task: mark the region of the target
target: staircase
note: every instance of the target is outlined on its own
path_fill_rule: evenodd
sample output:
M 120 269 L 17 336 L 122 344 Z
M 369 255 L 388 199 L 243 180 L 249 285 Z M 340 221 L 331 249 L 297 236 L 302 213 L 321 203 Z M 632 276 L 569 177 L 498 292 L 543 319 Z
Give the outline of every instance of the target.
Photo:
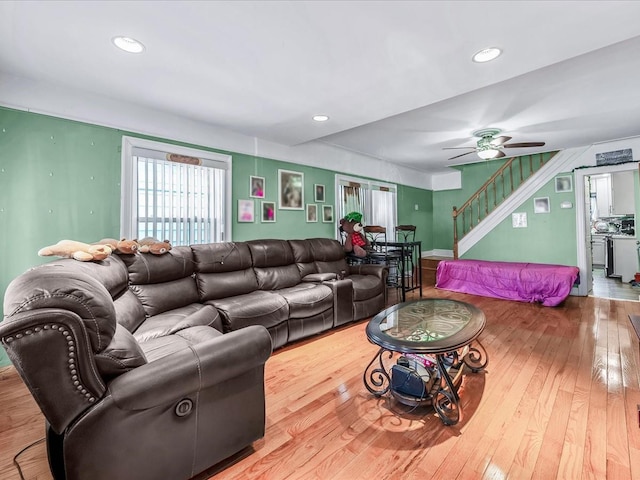
M 523 202 L 559 173 L 570 171 L 576 156 L 582 154 L 583 149 L 571 149 L 560 152 L 551 152 L 551 154 L 538 154 L 511 158 L 497 171 L 459 208 L 453 206 L 453 254 L 455 259 L 462 255 L 510 214 Z

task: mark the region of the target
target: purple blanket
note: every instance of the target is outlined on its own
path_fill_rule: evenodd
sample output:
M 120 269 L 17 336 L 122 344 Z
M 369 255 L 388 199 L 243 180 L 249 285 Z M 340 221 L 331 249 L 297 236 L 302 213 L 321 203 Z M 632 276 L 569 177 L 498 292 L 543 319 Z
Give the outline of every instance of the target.
M 436 287 L 442 289 L 471 294 L 527 302 L 539 302 L 546 306 L 555 306 L 561 303 L 569 294 L 574 283 L 578 277 L 579 269 L 573 266 L 553 265 L 529 263 L 499 262 L 476 260 L 459 260 L 441 260 L 438 265 Z

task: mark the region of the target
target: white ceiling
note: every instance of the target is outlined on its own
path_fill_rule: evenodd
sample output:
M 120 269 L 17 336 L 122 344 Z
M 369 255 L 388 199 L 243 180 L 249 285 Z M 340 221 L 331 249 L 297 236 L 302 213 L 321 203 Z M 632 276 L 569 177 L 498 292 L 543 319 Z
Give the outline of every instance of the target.
M 0 73 L 68 87 L 167 112 L 254 137 L 288 145 L 319 141 L 426 172 L 442 172 L 452 163 L 481 161 L 473 153 L 451 162 L 448 158 L 465 151 L 442 148 L 473 145 L 472 131 L 488 127 L 500 128 L 516 142 L 545 141 L 545 148 L 508 150 L 513 154 L 560 149 L 640 135 L 640 2 L 552 1 L 408 1 L 193 1 L 124 2 L 98 1 L 0 1 Z M 109 40 L 118 34 L 133 37 L 146 44 L 146 53 L 137 56 L 118 51 Z M 471 62 L 472 54 L 486 46 L 499 46 L 505 53 L 492 63 L 478 64 Z M 317 123 L 310 119 L 319 112 L 332 117 L 327 123 Z

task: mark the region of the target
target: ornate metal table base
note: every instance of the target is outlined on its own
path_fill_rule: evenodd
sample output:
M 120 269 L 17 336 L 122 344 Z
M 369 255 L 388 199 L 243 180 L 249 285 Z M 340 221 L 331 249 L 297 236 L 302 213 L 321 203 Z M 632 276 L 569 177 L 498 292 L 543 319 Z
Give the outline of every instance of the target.
M 417 397 L 394 391 L 391 386 L 391 368 L 393 364 L 392 360 L 395 352 L 382 347 L 378 351 L 365 369 L 363 376 L 364 385 L 370 393 L 378 397 L 391 393 L 394 398 L 402 403 L 415 406 L 422 405 L 432 405 L 440 418 L 445 425 L 456 425 L 462 417 L 462 411 L 459 399 L 458 390 L 461 383 L 463 372 L 465 366 L 475 373 L 485 368 L 488 363 L 488 355 L 482 345 L 477 339 L 470 344 L 459 350 L 431 355 L 431 357 L 435 357 L 435 363 L 426 368 L 431 376 L 436 379 L 431 388 L 425 389 L 423 397 Z

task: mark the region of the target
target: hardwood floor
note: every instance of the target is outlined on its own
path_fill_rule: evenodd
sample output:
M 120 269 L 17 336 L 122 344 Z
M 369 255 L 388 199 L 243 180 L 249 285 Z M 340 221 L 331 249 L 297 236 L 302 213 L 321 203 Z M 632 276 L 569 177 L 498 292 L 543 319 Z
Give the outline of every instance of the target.
M 626 315 L 630 313 L 640 314 L 640 303 L 591 297 L 570 297 L 557 308 L 458 294 L 425 287 L 425 296 L 457 299 L 474 304 L 485 312 L 488 323 L 480 338 L 490 357 L 486 371 L 465 376 L 462 389 L 463 417 L 458 425 L 446 428 L 428 407 L 412 411 L 390 400 L 373 398 L 362 385 L 363 370 L 378 349 L 365 339 L 366 320 L 276 351 L 266 364 L 266 387 L 267 429 L 265 437 L 243 452 L 223 471 L 220 466 L 197 478 L 221 480 L 250 479 L 444 479 L 640 479 L 640 432 L 637 406 L 640 402 L 640 364 L 638 340 Z M 0 479 L 19 479 L 11 461 L 16 452 L 43 435 L 43 421 L 38 409 L 12 367 L 0 371 Z M 44 444 L 31 448 L 19 458 L 27 479 L 49 479 Z

